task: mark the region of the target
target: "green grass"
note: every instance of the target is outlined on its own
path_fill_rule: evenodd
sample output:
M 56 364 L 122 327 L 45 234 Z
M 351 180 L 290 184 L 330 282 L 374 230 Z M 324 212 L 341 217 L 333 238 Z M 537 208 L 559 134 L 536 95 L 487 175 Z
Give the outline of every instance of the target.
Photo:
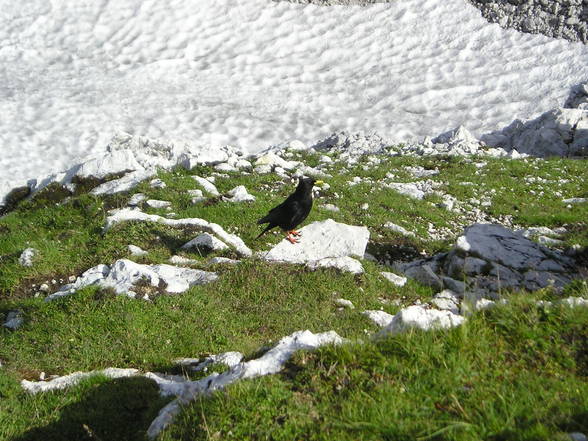
M 198 233 L 192 229 L 137 222 L 120 223 L 106 232 L 102 231 L 110 209 L 125 207 L 132 193 L 143 192 L 150 198 L 170 201 L 177 218 L 201 217 L 239 235 L 253 251 L 266 250 L 281 239 L 280 233 L 260 237 L 256 220 L 291 193 L 294 185 L 273 175 L 230 173 L 215 180 L 221 193 L 243 184 L 258 200 L 253 204 L 234 204 L 215 198 L 193 205 L 186 190 L 199 188 L 190 175 L 210 176 L 214 171 L 208 167 L 158 173 L 168 187 L 154 190 L 146 181 L 131 193 L 101 198 L 85 195 L 69 196 L 53 187 L 0 219 L 0 320 L 10 308 L 24 311 L 25 325 L 15 333 L 0 327 L 0 440 L 68 439 L 139 440 L 166 399 L 159 398 L 154 384 L 144 379 L 91 379 L 68 391 L 29 396 L 20 389 L 20 379 L 37 379 L 40 373 L 59 375 L 114 366 L 175 373 L 174 359 L 237 350 L 249 355 L 297 330 L 334 331 L 351 340 L 365 339 L 365 332 L 376 329 L 360 312 L 366 309 L 382 309 L 393 314 L 402 306 L 430 299 L 435 292 L 412 281 L 402 288 L 394 287 L 378 274 L 390 268 L 365 261 L 365 274 L 358 277 L 329 270 L 311 272 L 300 266 L 269 264 L 252 257 L 235 266 L 208 267 L 205 260 L 214 255 L 237 258 L 232 250 L 206 256 L 179 248 Z M 577 421 L 586 411 L 586 371 L 578 341 L 587 338 L 585 312 L 559 309 L 547 314 L 522 303 L 473 318 L 465 327 L 450 332 L 399 336 L 383 342 L 324 349 L 315 354 L 299 354 L 283 375 L 244 383 L 188 407 L 162 439 L 535 439 L 547 439 L 559 430 L 586 429 Z M 353 164 L 337 161 L 337 154 L 328 169 L 330 189 L 323 191 L 306 223 L 327 218 L 369 228 L 372 237 L 368 248 L 372 254 L 413 257 L 450 248 L 455 237 L 432 241 L 428 236 L 428 223 L 458 235 L 467 223 L 460 215 L 438 207 L 438 194 L 414 201 L 380 185 L 393 172 L 397 183 L 415 181 L 403 167 L 414 166 L 439 169 L 439 190 L 462 200 L 492 194 L 492 206 L 481 208 L 491 217 L 509 216 L 519 226 L 567 226 L 564 245 L 588 245 L 588 204 L 564 205 L 562 198 L 588 196 L 586 162 L 565 159 L 516 161 L 500 159 L 384 157 L 379 165 L 370 165 L 368 156 Z M 126 257 L 141 263 L 162 263 L 175 253 L 199 260 L 195 268 L 218 271 L 220 278 L 213 284 L 193 288 L 179 296 L 158 296 L 148 303 L 88 287 L 73 296 L 48 303 L 38 293 L 39 284 L 47 282 L 54 288 L 93 266 Z M 32 268 L 19 266 L 17 256 L 28 246 L 41 251 Z M 405 237 L 381 227 L 389 220 L 416 233 L 416 238 Z M 316 167 L 320 155 L 295 152 L 294 158 Z M 146 257 L 131 257 L 126 245 L 134 244 L 150 252 Z M 338 309 L 333 301 L 338 296 L 352 301 L 357 309 Z M 585 284 L 575 283 L 566 294 L 588 296 Z M 321 208 L 328 202 L 341 208 L 337 214 Z M 356 175 L 365 180 L 354 187 L 347 184 Z M 468 381 L 478 385 L 466 394 L 462 388 Z M 165 215 L 168 211 L 145 209 L 149 213 Z M 473 163 L 482 161 L 488 164 L 479 170 Z M 538 297 L 551 298 L 554 294 L 544 291 Z M 369 210 L 359 208 L 367 201 Z
M 461 440 L 555 440 L 562 431 L 588 431 L 588 362 L 587 353 L 588 311 L 559 308 L 548 313 L 523 301 L 474 316 L 464 326 L 445 332 L 416 332 L 387 338 L 381 341 L 324 348 L 315 353 L 299 352 L 280 375 L 238 383 L 210 398 L 199 399 L 186 407 L 177 421 L 160 439 L 167 441 L 180 440 L 234 439 L 245 440 L 401 440 L 412 439 Z

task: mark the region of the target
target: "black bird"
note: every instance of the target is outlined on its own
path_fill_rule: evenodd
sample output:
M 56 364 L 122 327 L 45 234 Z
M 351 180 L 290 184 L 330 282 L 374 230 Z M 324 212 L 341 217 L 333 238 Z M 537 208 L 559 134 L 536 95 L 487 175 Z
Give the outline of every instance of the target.
M 312 178 L 304 178 L 300 177 L 298 185 L 296 189 L 284 202 L 270 210 L 268 214 L 256 222 L 259 224 L 268 224 L 258 237 L 258 238 L 276 226 L 287 232 L 286 239 L 294 244 L 300 241 L 292 236 L 301 236 L 300 232 L 294 230 L 294 228 L 304 221 L 310 212 L 313 204 L 312 189 L 315 183 L 321 184 L 321 181 L 316 181 Z

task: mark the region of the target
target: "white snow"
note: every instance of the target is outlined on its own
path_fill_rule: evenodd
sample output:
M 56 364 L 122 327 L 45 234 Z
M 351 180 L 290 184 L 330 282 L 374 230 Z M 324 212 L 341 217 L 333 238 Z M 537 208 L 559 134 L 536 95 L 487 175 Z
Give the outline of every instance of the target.
M 25 391 L 33 394 L 55 390 L 59 390 L 76 385 L 81 381 L 92 376 L 99 375 L 111 378 L 121 378 L 134 376 L 139 374 L 139 370 L 135 369 L 108 368 L 103 370 L 87 372 L 75 372 L 71 374 L 55 378 L 49 381 L 32 381 L 22 380 L 21 385 Z
M 11 2 L 0 2 L 0 165 L 0 188 L 24 184 L 27 179 L 66 169 L 75 159 L 104 150 L 113 134 L 120 131 L 171 141 L 186 142 L 207 151 L 229 143 L 255 151 L 296 138 L 307 145 L 339 130 L 376 132 L 394 142 L 437 134 L 463 124 L 476 136 L 509 124 L 514 118 L 529 119 L 563 103 L 572 85 L 585 81 L 588 46 L 522 33 L 485 22 L 478 10 L 463 0 L 406 0 L 360 7 L 322 7 L 264 0 L 200 0 L 197 7 L 190 1 L 121 0 L 116 2 L 80 2 L 76 0 Z

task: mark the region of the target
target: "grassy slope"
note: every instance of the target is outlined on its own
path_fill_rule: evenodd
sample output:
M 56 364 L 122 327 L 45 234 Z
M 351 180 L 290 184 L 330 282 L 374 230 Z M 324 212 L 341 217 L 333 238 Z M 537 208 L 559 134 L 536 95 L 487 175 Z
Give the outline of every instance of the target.
M 171 359 L 232 350 L 253 354 L 259 347 L 301 328 L 318 332 L 333 329 L 348 338 L 358 338 L 376 328 L 358 311 L 381 308 L 393 314 L 399 307 L 381 301 L 399 299 L 403 305 L 430 298 L 433 292 L 412 282 L 403 288 L 392 287 L 378 275 L 385 268 L 365 261 L 366 274 L 356 277 L 328 270 L 309 272 L 298 266 L 271 265 L 252 259 L 233 267 L 215 266 L 221 277 L 215 284 L 194 288 L 179 297 L 159 297 L 149 304 L 90 289 L 47 305 L 31 285 L 79 274 L 89 267 L 129 256 L 126 246 L 131 243 L 150 251 L 148 256 L 133 259 L 143 263 L 162 263 L 195 233 L 154 224 L 126 223 L 101 234 L 108 208 L 125 206 L 130 194 L 102 199 L 85 195 L 55 205 L 49 191 L 0 220 L 0 313 L 16 307 L 25 310 L 26 326 L 14 333 L 0 328 L 0 439 L 138 439 L 163 402 L 152 383 L 141 379 L 109 381 L 94 378 L 70 391 L 28 397 L 19 389 L 19 378 L 37 378 L 40 372 L 60 374 L 112 366 L 171 372 Z M 211 400 L 191 405 L 164 438 L 228 437 L 231 429 L 237 440 L 252 432 L 252 439 L 321 439 L 321 433 L 336 433 L 329 439 L 403 439 L 430 434 L 449 426 L 435 439 L 514 439 L 513 432 L 522 439 L 546 439 L 562 425 L 578 426 L 574 412 L 585 413 L 588 407 L 577 395 L 585 392 L 586 365 L 576 339 L 587 336 L 584 312 L 557 311 L 549 316 L 549 326 L 543 334 L 544 318 L 534 309 L 519 305 L 477 318 L 466 327 L 446 334 L 420 334 L 398 337 L 382 343 L 319 351 L 317 355 L 301 354 L 284 375 L 237 385 Z M 397 175 L 396 181 L 415 181 L 402 167 L 418 165 L 441 170 L 433 179 L 444 183 L 439 188 L 463 201 L 497 190 L 488 213 L 494 216 L 512 214 L 515 225 L 569 226 L 565 244 L 588 245 L 586 204 L 566 208 L 562 198 L 588 196 L 586 162 L 569 160 L 529 161 L 490 160 L 479 170 L 468 159 L 391 157 L 376 166 L 332 164 L 329 190 L 324 192 L 307 222 L 328 218 L 370 227 L 374 253 L 398 249 L 416 256 L 422 249 L 429 253 L 448 248 L 452 242 L 427 240 L 427 223 L 459 232 L 464 221 L 456 214 L 435 206 L 438 195 L 415 201 L 368 182 L 350 186 L 346 183 L 356 175 L 378 183 L 390 171 Z M 234 204 L 218 201 L 193 206 L 186 190 L 198 187 L 189 174 L 210 175 L 211 169 L 159 173 L 168 187 L 154 190 L 146 183 L 137 188 L 151 198 L 171 201 L 178 217 L 202 217 L 240 235 L 253 250 L 266 249 L 280 237 L 270 235 L 256 241 L 256 220 L 291 191 L 292 186 L 271 175 L 233 175 L 215 182 L 222 193 L 242 183 L 259 199 L 253 204 Z M 17 255 L 29 245 L 42 251 L 33 268 L 18 266 Z M 510 336 L 521 333 L 546 363 L 532 363 L 523 357 L 527 347 Z M 417 239 L 408 239 L 381 227 L 388 220 L 417 232 Z M 463 378 L 484 379 L 477 394 L 460 395 Z M 332 301 L 337 295 L 352 301 L 358 309 L 338 311 Z M 554 409 L 541 413 L 536 404 L 550 399 Z M 327 201 L 342 209 L 336 214 L 319 207 Z M 397 396 L 399 374 L 404 388 L 416 392 Z M 344 376 L 344 388 L 349 394 L 340 394 L 335 379 Z M 304 155 L 305 164 L 316 165 L 317 155 Z M 524 183 L 530 175 L 550 182 Z M 367 383 L 376 374 L 382 377 L 373 388 Z M 118 424 L 133 415 L 137 424 Z M 586 287 L 578 284 L 579 295 L 587 296 Z M 523 415 L 531 410 L 534 416 L 528 421 Z M 205 256 L 183 254 L 204 261 Z M 370 207 L 367 211 L 359 208 L 366 201 Z

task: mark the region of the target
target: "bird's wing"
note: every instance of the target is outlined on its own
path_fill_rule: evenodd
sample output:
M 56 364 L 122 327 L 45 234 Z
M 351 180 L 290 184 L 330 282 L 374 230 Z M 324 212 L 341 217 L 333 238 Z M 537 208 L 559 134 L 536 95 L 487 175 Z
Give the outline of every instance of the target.
M 295 208 L 298 203 L 294 197 L 291 194 L 285 201 L 270 210 L 267 215 L 257 221 L 258 224 L 268 223 L 275 223 L 284 216 L 285 216 L 297 209 Z

